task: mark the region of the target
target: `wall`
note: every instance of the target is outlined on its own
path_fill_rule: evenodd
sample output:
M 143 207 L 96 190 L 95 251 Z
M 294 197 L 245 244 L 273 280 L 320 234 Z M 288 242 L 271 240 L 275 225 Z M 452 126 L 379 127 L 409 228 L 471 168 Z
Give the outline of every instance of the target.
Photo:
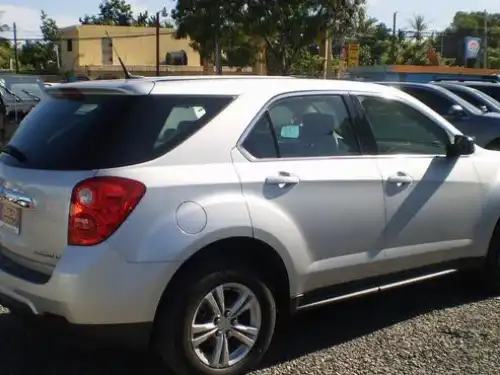
M 77 27 L 71 26 L 73 27 L 69 27 L 61 29 L 61 32 L 63 39 L 60 50 L 60 56 L 62 64 L 62 69 L 65 71 L 74 69 L 78 64 L 78 50 L 79 46 L 78 37 L 79 35 Z M 72 51 L 68 51 L 68 39 L 72 39 Z
M 82 25 L 71 28 L 62 29 L 63 38 L 74 37 L 79 40 L 73 43 L 73 53 L 63 53 L 63 65 L 66 69 L 70 67 L 97 66 L 102 66 L 102 39 L 106 37 L 106 30 L 113 41 L 114 46 L 127 66 L 156 66 L 156 29 L 147 27 L 106 26 L 93 25 Z M 200 66 L 200 55 L 189 46 L 191 40 L 185 39 L 175 40 L 172 29 L 160 28 L 160 63 L 165 61 L 166 52 L 184 50 L 188 59 L 188 66 Z M 113 65 L 119 65 L 118 57 L 113 50 Z M 71 58 L 77 62 L 71 65 Z

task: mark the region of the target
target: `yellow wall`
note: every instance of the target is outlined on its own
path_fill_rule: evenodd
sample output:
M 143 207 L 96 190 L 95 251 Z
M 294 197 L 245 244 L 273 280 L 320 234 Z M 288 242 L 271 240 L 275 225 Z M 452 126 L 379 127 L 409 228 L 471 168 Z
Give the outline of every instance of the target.
M 61 29 L 63 40 L 61 51 L 62 66 L 65 70 L 76 69 L 86 66 L 102 66 L 102 39 L 106 37 L 106 30 L 113 41 L 114 46 L 127 66 L 147 66 L 156 64 L 156 28 L 146 27 L 108 26 L 92 25 L 81 25 Z M 188 60 L 188 66 L 200 66 L 200 55 L 189 46 L 190 42 L 188 39 L 175 39 L 172 29 L 161 28 L 160 33 L 160 63 L 164 62 L 167 52 L 185 50 Z M 68 52 L 66 39 L 73 39 L 73 51 Z M 119 65 L 117 55 L 113 51 L 113 65 Z

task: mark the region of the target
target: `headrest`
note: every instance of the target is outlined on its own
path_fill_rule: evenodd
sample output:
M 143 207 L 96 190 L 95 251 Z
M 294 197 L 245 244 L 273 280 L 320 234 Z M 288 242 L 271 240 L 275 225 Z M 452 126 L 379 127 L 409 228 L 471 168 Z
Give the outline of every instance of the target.
M 185 132 L 189 130 L 194 124 L 196 122 L 187 120 L 188 121 L 181 121 L 178 123 L 177 130 L 179 132 Z

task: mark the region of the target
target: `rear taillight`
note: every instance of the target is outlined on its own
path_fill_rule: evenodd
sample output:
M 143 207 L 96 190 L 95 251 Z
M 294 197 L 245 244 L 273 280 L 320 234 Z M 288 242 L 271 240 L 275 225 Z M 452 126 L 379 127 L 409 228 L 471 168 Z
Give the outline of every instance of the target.
M 95 245 L 105 240 L 115 232 L 137 205 L 146 192 L 146 187 L 138 181 L 119 177 L 108 177 L 104 176 L 91 178 L 80 182 L 75 187 L 72 193 L 69 220 L 68 245 L 88 246 Z

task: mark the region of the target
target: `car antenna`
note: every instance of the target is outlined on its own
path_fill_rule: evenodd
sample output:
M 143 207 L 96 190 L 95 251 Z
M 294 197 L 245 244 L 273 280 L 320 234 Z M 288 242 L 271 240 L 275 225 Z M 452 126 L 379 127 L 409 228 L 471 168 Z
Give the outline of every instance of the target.
M 130 73 L 122 60 L 117 50 L 112 41 L 111 36 L 110 38 L 109 34 L 107 30 L 105 31 L 106 35 L 110 41 L 112 47 L 117 56 L 122 69 L 124 73 L 125 78 L 128 79 L 133 79 L 144 78 L 143 76 L 139 76 L 130 74 Z

